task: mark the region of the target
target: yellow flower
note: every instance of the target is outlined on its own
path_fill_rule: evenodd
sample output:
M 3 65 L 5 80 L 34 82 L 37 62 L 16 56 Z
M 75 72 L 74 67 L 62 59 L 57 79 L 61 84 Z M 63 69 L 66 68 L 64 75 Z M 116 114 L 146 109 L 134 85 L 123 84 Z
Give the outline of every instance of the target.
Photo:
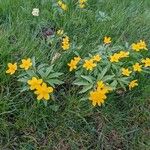
M 148 50 L 147 47 L 146 43 L 144 42 L 146 41 L 140 40 L 139 44 L 138 42 L 140 49 Z
M 120 56 L 120 58 L 124 58 L 129 57 L 129 52 L 121 51 L 118 53 Z
M 104 39 L 104 44 L 110 44 L 111 42 L 111 37 L 109 37 L 105 36 Z
M 93 107 L 94 106 L 99 105 L 97 106 L 101 106 L 101 104 L 103 104 L 105 99 L 108 97 L 104 94 L 107 94 L 102 90 L 96 91 L 98 90 L 95 91 L 91 91 L 90 94 L 89 100 L 93 101 L 92 102 Z
M 135 87 L 138 86 L 137 80 L 134 80 L 129 83 L 129 88 L 130 90 Z
M 48 95 L 53 92 L 53 88 L 52 87 L 48 87 L 46 83 L 42 83 L 42 85 L 38 86 L 35 92 L 34 92 L 37 96 L 37 100 L 46 99 L 44 100 L 49 100 L 50 96 Z
M 57 31 L 57 34 L 60 36 L 64 34 L 64 30 L 61 30 L 61 29 Z
M 140 42 L 134 43 L 131 45 L 131 48 L 135 51 L 140 52 L 138 51 L 145 49 L 143 50 L 148 50 L 145 42 L 146 41 L 140 40 Z
M 74 57 L 74 59 L 72 59 L 70 63 L 68 63 L 69 68 L 70 67 L 69 71 L 71 71 L 78 68 L 77 67 L 78 62 L 82 59 L 79 57 Z
M 139 50 L 140 52 L 140 46 L 138 44 L 134 43 L 131 45 L 131 47 L 133 50 L 138 52 Z
M 105 99 L 107 98 L 106 94 L 108 93 L 110 89 L 102 82 L 104 81 L 98 81 L 97 84 L 97 89 L 95 91 L 91 91 L 90 94 L 89 100 L 93 101 L 92 102 L 93 107 L 94 106 L 98 105 L 99 106 L 104 103 Z
M 84 3 L 80 3 L 79 6 L 81 8 L 85 8 L 85 4 Z
M 98 55 L 93 56 L 92 60 L 96 62 L 99 62 L 101 59 L 100 55 L 96 54 Z
M 26 70 L 28 70 L 32 65 L 31 59 L 29 58 L 27 59 L 22 59 L 22 65 L 21 63 L 20 68 L 22 68 Z
M 79 3 L 86 3 L 88 1 L 86 0 L 79 0 Z
M 103 81 L 98 81 L 97 84 L 97 89 L 101 89 L 104 88 L 105 84 L 104 85 Z
M 67 5 L 60 0 L 59 2 L 58 0 L 58 4 L 61 8 L 62 9 L 65 11 L 68 9 Z
M 63 44 L 65 45 L 62 45 L 63 50 L 67 50 L 71 47 L 67 44 Z
M 112 62 L 119 62 L 120 56 L 119 54 L 115 53 L 115 54 L 109 57 L 111 63 Z
M 110 92 L 108 91 L 113 91 L 111 90 L 113 89 L 105 85 L 103 81 L 98 81 L 97 84 L 97 90 L 101 90 L 101 89 L 105 90 L 106 93 Z
M 60 5 L 60 6 L 64 3 L 60 0 L 58 1 L 58 5 Z
M 69 37 L 67 36 L 63 38 L 62 42 L 62 46 L 63 50 L 68 50 L 70 48 Z
M 69 43 L 65 42 L 62 42 L 62 48 L 65 50 L 69 49 L 70 46 Z
M 68 65 L 70 67 L 69 71 L 71 71 L 75 69 L 77 69 L 77 64 L 75 60 L 71 60 L 70 64 L 69 62 Z
M 79 0 L 79 6 L 80 8 L 84 8 L 87 1 L 88 0 Z
M 66 35 L 63 39 L 63 44 L 68 44 L 69 40 L 69 37 L 67 36 Z
M 88 60 L 85 60 L 85 63 L 83 65 L 84 68 L 86 68 L 86 70 L 93 70 L 93 68 L 97 66 L 93 61 L 92 59 Z
M 122 68 L 122 75 L 127 76 L 131 76 L 129 75 L 133 72 L 131 71 L 127 68 L 128 69 Z
M 81 57 L 77 56 L 79 57 L 74 57 L 74 60 L 78 63 L 81 59 Z
M 143 59 L 142 62 L 143 64 L 144 62 L 145 67 L 150 67 L 150 58 L 145 58 L 147 59 Z
M 66 4 L 62 4 L 61 7 L 65 12 L 67 9 L 67 5 Z
M 36 77 L 32 77 L 32 79 L 30 81 L 29 79 L 27 83 L 30 85 L 30 90 L 35 90 L 36 89 L 42 84 L 43 80 L 41 79 L 37 79 Z
M 133 70 L 136 72 L 141 72 L 142 70 L 142 65 L 138 64 L 140 63 L 135 63 L 137 64 L 133 65 Z
M 11 64 L 13 63 L 8 63 L 8 70 L 5 72 L 11 75 L 15 73 L 17 69 L 17 63 Z

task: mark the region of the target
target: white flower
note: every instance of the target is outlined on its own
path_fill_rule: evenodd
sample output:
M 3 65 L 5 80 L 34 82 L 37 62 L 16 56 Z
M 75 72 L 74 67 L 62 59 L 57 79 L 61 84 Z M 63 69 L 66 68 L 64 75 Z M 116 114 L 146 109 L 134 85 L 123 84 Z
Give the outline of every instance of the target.
M 39 16 L 39 9 L 38 8 L 34 8 L 32 11 L 32 15 L 35 16 Z

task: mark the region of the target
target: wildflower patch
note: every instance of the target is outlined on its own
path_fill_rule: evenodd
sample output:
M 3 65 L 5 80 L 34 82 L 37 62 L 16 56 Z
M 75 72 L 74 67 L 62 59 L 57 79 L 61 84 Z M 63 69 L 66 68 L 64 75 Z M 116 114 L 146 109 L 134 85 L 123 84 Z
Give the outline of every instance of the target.
M 47 64 L 35 60 L 34 56 L 24 58 L 17 62 L 14 59 L 14 62 L 8 62 L 5 72 L 10 75 L 17 77 L 18 81 L 22 82 L 23 86 L 21 91 L 25 92 L 26 91 L 31 92 L 35 96 L 38 101 L 42 101 L 46 104 L 49 99 L 55 100 L 54 93 L 57 92 L 56 88 L 67 81 L 66 74 L 69 74 L 70 79 L 68 84 L 77 86 L 80 91 L 76 94 L 81 94 L 81 98 L 82 97 L 92 103 L 93 106 L 99 106 L 103 105 L 110 94 L 120 89 L 125 91 L 130 90 L 137 87 L 140 81 L 139 76 L 150 72 L 150 58 L 147 57 L 148 49 L 146 42 L 144 40 L 140 40 L 131 44 L 128 46 L 123 46 L 119 49 L 114 46 L 114 39 L 107 35 L 104 35 L 101 43 L 98 39 L 99 43 L 88 53 L 82 53 L 82 47 L 85 45 L 79 46 L 77 42 L 78 41 L 76 35 L 72 36 L 68 33 L 67 33 L 63 27 L 58 27 L 56 23 L 57 27 L 53 28 L 46 28 L 42 31 L 46 42 L 48 42 L 44 44 L 49 48 L 53 48 L 52 54 L 47 54 L 50 56 Z M 55 14 L 60 15 L 61 19 L 66 17 L 70 10 L 70 3 L 64 0 L 58 0 L 60 1 L 54 2 Z M 86 11 L 88 7 L 88 0 L 78 0 L 76 4 L 76 9 L 82 12 Z M 36 18 L 42 15 L 42 11 L 40 14 L 39 8 L 34 8 L 32 11 L 32 15 Z M 67 70 L 61 69 L 60 61 L 62 65 L 64 65 Z M 81 16 L 85 14 L 83 13 Z

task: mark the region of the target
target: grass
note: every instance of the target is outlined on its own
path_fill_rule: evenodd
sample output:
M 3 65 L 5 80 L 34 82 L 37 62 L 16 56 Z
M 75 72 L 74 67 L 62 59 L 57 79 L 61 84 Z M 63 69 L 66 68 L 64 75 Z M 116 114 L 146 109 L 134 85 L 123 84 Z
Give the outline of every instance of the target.
M 42 30 L 44 27 L 51 28 L 63 28 L 76 45 L 80 48 L 79 52 L 82 56 L 86 56 L 88 52 L 95 49 L 105 35 L 110 35 L 113 39 L 113 45 L 123 44 L 127 42 L 131 43 L 140 39 L 144 39 L 150 48 L 149 37 L 150 25 L 150 1 L 148 0 L 97 0 L 89 0 L 87 9 L 82 11 L 75 8 L 75 3 L 71 0 L 67 1 L 70 8 L 69 12 L 63 16 L 57 12 L 57 8 L 52 5 L 53 1 L 47 0 L 0 0 L 0 89 L 0 149 L 4 150 L 11 149 L 17 149 L 26 150 L 39 149 L 49 150 L 47 149 L 65 150 L 70 149 L 75 150 L 79 149 L 108 150 L 148 150 L 150 146 L 149 135 L 148 136 L 150 116 L 149 110 L 150 96 L 150 91 L 149 76 L 142 77 L 140 86 L 134 91 L 122 95 L 115 94 L 111 96 L 103 107 L 97 107 L 93 109 L 88 102 L 79 101 L 80 97 L 78 96 L 76 87 L 72 87 L 59 91 L 57 101 L 49 103 L 47 107 L 42 104 L 37 104 L 35 99 L 32 94 L 23 93 L 19 93 L 19 86 L 15 79 L 8 76 L 5 73 L 7 63 L 13 61 L 17 61 L 24 57 L 30 57 L 34 55 L 40 62 L 49 62 L 53 55 L 56 51 L 56 47 L 50 47 L 48 43 L 42 37 Z M 102 20 L 97 21 L 98 11 L 105 12 L 111 19 Z M 64 63 L 59 62 L 58 70 L 67 70 L 66 64 L 69 58 L 62 58 Z M 31 12 L 34 7 L 40 8 L 40 16 L 36 18 L 31 15 Z M 56 112 L 52 107 L 51 103 L 55 103 L 60 107 Z M 67 71 L 65 76 L 68 76 Z

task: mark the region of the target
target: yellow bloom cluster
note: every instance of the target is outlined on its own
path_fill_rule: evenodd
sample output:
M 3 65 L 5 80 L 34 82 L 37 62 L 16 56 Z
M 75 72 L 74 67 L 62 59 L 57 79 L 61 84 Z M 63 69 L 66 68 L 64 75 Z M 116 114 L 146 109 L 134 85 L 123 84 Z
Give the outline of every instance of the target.
M 142 60 L 142 63 L 144 63 L 145 67 L 150 67 L 150 58 L 146 58 Z
M 80 78 L 81 72 L 86 74 L 85 79 L 92 85 L 85 84 L 84 81 L 76 81 L 80 83 L 75 85 L 79 85 L 83 86 L 83 90 L 81 91 L 87 92 L 89 88 L 91 89 L 93 88 L 93 84 L 92 83 L 95 78 L 95 80 L 102 79 L 100 80 L 110 81 L 110 85 L 115 86 L 112 88 L 115 89 L 120 87 L 118 86 L 124 87 L 126 83 L 129 78 L 125 78 L 122 76 L 126 76 L 128 77 L 132 75 L 132 71 L 134 76 L 135 72 L 141 72 L 144 67 L 150 67 L 150 58 L 145 58 L 140 61 L 142 62 L 136 62 L 131 66 L 127 68 L 123 68 L 121 67 L 122 63 L 117 64 L 113 64 L 114 67 L 110 67 L 107 71 L 103 70 L 103 66 L 108 64 L 109 67 L 110 62 L 119 62 L 121 59 L 129 57 L 129 53 L 131 56 L 135 54 L 134 52 L 124 51 L 119 51 L 109 56 L 108 53 L 103 53 L 107 56 L 103 56 L 106 58 L 102 64 L 102 65 L 97 63 L 101 61 L 102 57 L 98 54 L 89 57 L 83 60 L 78 56 L 71 59 L 71 61 L 67 64 L 69 68 L 69 71 L 77 70 L 79 70 L 80 75 L 78 77 L 78 71 L 76 78 Z M 27 81 L 27 82 L 29 86 L 30 90 L 34 91 L 37 97 L 37 100 L 49 100 L 50 98 L 51 93 L 52 95 L 54 89 L 46 83 L 41 79 L 40 78 L 34 76 L 30 76 L 31 79 Z M 93 89 L 89 94 L 89 100 L 92 101 L 92 105 L 95 106 L 97 105 L 100 106 L 104 103 L 107 98 L 107 95 L 112 89 L 111 89 L 102 82 L 104 81 L 99 81 L 98 80 L 96 88 L 94 85 L 94 91 Z M 61 45 L 62 49 L 67 51 L 70 47 L 70 42 L 69 37 L 65 35 L 63 30 L 61 29 L 57 31 L 57 35 L 59 35 L 62 40 Z M 27 70 L 30 68 L 33 69 L 37 69 L 33 67 L 32 66 L 32 60 L 29 58 L 25 59 L 21 59 L 21 64 L 18 66 L 22 69 Z M 140 40 L 140 42 L 132 44 L 132 49 L 135 51 L 139 51 L 144 49 L 147 50 L 146 44 L 144 41 Z M 8 68 L 6 72 L 7 73 L 11 75 L 15 73 L 18 68 L 17 63 L 8 63 Z M 113 85 L 111 81 L 115 79 L 115 76 L 118 76 L 118 74 L 113 74 L 117 71 L 114 72 L 114 68 L 118 68 L 118 72 L 120 70 L 122 77 L 120 81 L 120 85 L 118 81 Z M 138 80 L 132 80 L 128 85 L 129 90 L 130 90 L 135 87 L 138 86 Z M 104 41 L 103 47 L 107 47 L 111 42 L 111 37 L 104 37 Z M 65 5 L 62 1 L 58 1 L 58 3 L 62 8 L 62 9 L 66 10 Z M 88 0 L 79 0 L 79 3 L 83 6 L 81 7 L 82 9 L 87 1 Z M 85 70 L 89 70 L 92 71 L 97 65 L 97 70 L 94 71 L 89 73 Z M 125 66 L 129 66 L 135 60 L 131 60 L 128 64 L 124 64 Z M 26 76 L 22 79 L 23 83 L 25 79 L 26 82 Z M 79 69 L 77 69 L 77 68 L 80 65 Z M 54 57 L 55 60 L 55 58 L 58 54 Z M 106 69 L 108 68 L 106 65 Z M 80 68 L 83 70 L 80 70 Z M 102 71 L 102 76 L 101 74 Z M 78 55 L 78 51 L 77 54 Z
M 32 66 L 32 62 L 30 58 L 26 59 L 23 59 L 21 60 L 22 62 L 20 66 L 20 68 L 27 70 Z M 13 63 L 8 63 L 8 68 L 6 72 L 7 73 L 11 75 L 15 73 L 17 70 L 17 63 L 11 64 Z
M 49 100 L 50 96 L 48 95 L 51 94 L 53 92 L 53 88 L 52 87 L 48 87 L 46 83 L 44 83 L 42 79 L 37 79 L 36 77 L 32 77 L 32 79 L 27 82 L 29 84 L 30 88 L 30 90 L 35 90 L 35 92 L 34 92 L 37 96 L 37 100 L 41 100 L 41 99 L 45 100 Z
M 104 44 L 110 44 L 111 42 L 111 37 L 109 37 L 105 36 L 104 38 L 104 42 L 103 40 Z
M 84 8 L 87 1 L 88 0 L 79 0 L 79 6 L 80 8 Z
M 94 56 L 90 59 L 89 60 L 85 60 L 84 65 L 83 63 L 83 67 L 87 70 L 91 70 L 92 71 L 94 67 L 98 66 L 97 65 L 96 62 L 99 62 L 101 59 L 100 55 L 96 55 Z
M 68 63 L 69 68 L 70 67 L 69 71 L 71 71 L 75 69 L 77 69 L 77 65 L 81 59 L 80 57 L 74 57 L 74 59 L 72 59 L 70 63 Z
M 69 37 L 67 36 L 65 36 L 62 41 L 62 46 L 63 50 L 68 50 L 70 48 Z
M 103 104 L 107 97 L 106 95 L 110 90 L 110 88 L 106 86 L 103 82 L 104 81 L 99 81 L 98 83 L 97 81 L 97 86 L 96 90 L 90 92 L 90 94 L 89 101 L 90 99 L 92 101 L 92 105 L 95 106 L 97 105 L 100 106 Z
M 138 64 L 140 63 L 136 63 L 131 67 L 133 67 L 133 71 L 136 72 L 141 72 L 142 70 L 142 65 Z M 131 71 L 127 68 L 122 68 L 122 75 L 129 76 L 131 76 L 129 75 L 133 72 Z M 145 63 L 145 68 L 146 67 L 150 66 L 150 62 L 149 61 L 149 65 L 147 61 L 145 62 L 145 60 L 142 60 L 143 63 Z
M 129 52 L 121 51 L 117 53 L 116 53 L 109 57 L 110 61 L 113 62 L 119 62 L 120 60 L 120 59 L 124 58 L 129 57 Z
M 139 42 L 135 43 L 132 44 L 131 47 L 133 50 L 139 52 L 141 50 L 148 50 L 146 45 L 145 41 L 141 40 Z
M 58 4 L 62 10 L 66 11 L 68 9 L 67 5 L 63 2 L 61 1 L 63 0 L 59 0 L 58 3 Z
M 134 80 L 130 82 L 129 85 L 129 90 L 130 90 L 135 87 L 138 86 L 137 80 Z
M 141 72 L 142 70 L 142 65 L 138 64 L 140 63 L 136 63 L 131 67 L 133 67 L 133 71 L 136 72 Z M 131 76 L 129 75 L 133 72 L 127 68 L 122 68 L 122 75 L 127 76 Z

